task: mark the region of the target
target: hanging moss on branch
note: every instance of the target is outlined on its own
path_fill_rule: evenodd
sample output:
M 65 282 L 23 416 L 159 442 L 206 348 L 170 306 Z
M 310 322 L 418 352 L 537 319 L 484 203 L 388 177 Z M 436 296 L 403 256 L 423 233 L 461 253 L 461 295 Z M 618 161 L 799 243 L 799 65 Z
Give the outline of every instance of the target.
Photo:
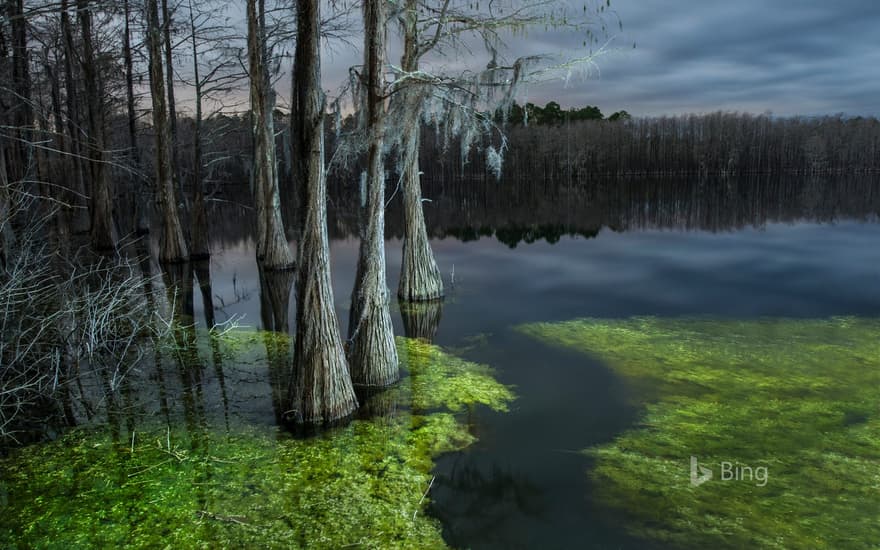
M 627 527 L 636 535 L 685 548 L 865 548 L 868 542 L 880 540 L 880 370 L 880 320 L 851 318 L 819 320 L 769 319 L 742 321 L 637 318 L 626 320 L 579 320 L 561 323 L 524 325 L 518 330 L 535 338 L 598 356 L 630 383 L 634 400 L 647 404 L 643 421 L 608 444 L 585 450 L 596 461 L 590 472 L 598 502 L 629 515 Z M 690 456 L 713 471 L 713 478 L 694 487 L 690 478 Z M 752 467 L 751 479 L 741 469 L 740 479 L 730 479 L 735 467 Z M 766 468 L 766 482 L 753 476 L 755 468 Z M 721 462 L 731 463 L 725 480 Z

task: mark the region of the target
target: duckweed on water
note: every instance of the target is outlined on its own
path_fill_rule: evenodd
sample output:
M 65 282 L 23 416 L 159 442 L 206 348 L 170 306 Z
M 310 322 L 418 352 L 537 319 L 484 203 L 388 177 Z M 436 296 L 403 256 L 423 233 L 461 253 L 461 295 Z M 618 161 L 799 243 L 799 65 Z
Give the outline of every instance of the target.
M 872 548 L 880 543 L 880 320 L 836 317 L 828 320 L 765 319 L 756 321 L 681 320 L 637 318 L 626 320 L 580 320 L 518 327 L 522 332 L 538 339 L 598 356 L 631 383 L 633 398 L 648 405 L 640 425 L 622 434 L 612 442 L 586 451 L 596 461 L 590 472 L 598 501 L 630 516 L 627 525 L 635 534 L 683 547 Z M 722 479 L 722 461 L 732 465 L 723 476 L 729 478 L 738 466 L 766 467 L 768 475 L 765 485 L 742 469 L 741 480 Z M 714 478 L 696 487 L 690 484 L 690 456 L 712 470 Z
M 400 339 L 399 347 L 410 375 L 392 390 L 388 415 L 359 421 L 309 439 L 295 439 L 276 429 L 240 423 L 227 429 L 214 426 L 206 417 L 167 428 L 140 426 L 132 433 L 113 438 L 104 431 L 75 430 L 53 443 L 21 449 L 0 464 L 0 547 L 136 547 L 201 548 L 227 547 L 328 548 L 356 547 L 443 548 L 438 522 L 423 513 L 435 455 L 464 448 L 474 440 L 453 412 L 478 402 L 500 411 L 512 397 L 510 390 L 494 381 L 488 368 L 454 358 L 426 343 Z M 433 411 L 416 415 L 407 410 Z

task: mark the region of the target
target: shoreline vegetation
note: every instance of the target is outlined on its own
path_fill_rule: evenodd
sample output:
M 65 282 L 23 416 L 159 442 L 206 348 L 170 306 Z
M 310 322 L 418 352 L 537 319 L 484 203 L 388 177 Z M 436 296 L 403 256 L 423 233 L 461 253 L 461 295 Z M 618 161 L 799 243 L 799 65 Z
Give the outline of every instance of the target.
M 880 120 L 870 117 L 837 115 L 814 117 L 777 117 L 770 115 L 718 111 L 713 113 L 652 117 L 631 117 L 571 120 L 566 118 L 540 123 L 533 120 L 526 125 L 496 122 L 506 133 L 508 146 L 499 182 L 529 181 L 536 178 L 564 180 L 588 177 L 677 176 L 835 175 L 880 173 Z M 225 187 L 249 182 L 251 130 L 248 114 L 215 113 L 199 122 L 198 132 L 213 136 L 209 148 L 206 144 L 200 153 L 212 159 L 204 174 L 207 198 L 211 199 Z M 487 168 L 488 138 L 462 157 L 458 138 L 447 139 L 432 126 L 422 125 L 420 151 L 423 182 L 469 180 L 497 180 Z M 276 109 L 273 116 L 277 134 L 279 184 L 282 195 L 290 193 L 296 172 L 295 161 L 284 149 L 291 138 L 289 115 Z M 178 120 L 180 169 L 187 173 L 194 172 L 189 144 L 197 128 L 194 120 L 180 113 Z M 328 163 L 328 186 L 352 185 L 360 176 L 330 159 Z M 151 163 L 153 129 L 143 126 L 137 131 L 138 158 Z M 123 157 L 109 167 L 118 186 L 131 185 Z M 335 121 L 325 121 L 326 150 L 334 151 L 338 143 Z M 397 185 L 397 158 L 389 158 L 386 165 L 393 174 L 388 180 L 389 193 Z M 110 117 L 111 140 L 122 139 L 111 131 L 121 131 L 122 120 Z M 345 119 L 339 124 L 342 133 L 356 123 Z M 182 181 L 184 190 L 190 187 L 189 181 Z M 190 199 L 188 192 L 181 200 Z
M 597 357 L 629 384 L 633 403 L 645 407 L 641 420 L 609 443 L 583 450 L 591 461 L 588 473 L 594 495 L 602 505 L 626 516 L 625 526 L 633 535 L 683 548 L 863 548 L 866 541 L 880 540 L 880 500 L 877 493 L 880 468 L 880 368 L 879 320 L 857 318 L 733 320 L 643 317 L 626 319 L 584 319 L 554 323 L 538 323 L 517 327 L 521 334 Z M 689 477 L 689 457 L 713 471 L 714 478 L 694 483 Z M 764 468 L 765 480 L 724 478 L 735 466 L 739 472 Z
M 216 381 L 200 364 L 160 367 L 156 373 L 129 374 L 133 378 L 159 377 L 165 382 L 157 402 L 123 391 L 130 400 L 106 411 L 110 421 L 102 428 L 81 427 L 65 433 L 56 440 L 19 449 L 0 461 L 0 499 L 4 512 L 0 518 L 0 547 L 128 547 L 143 548 L 170 545 L 177 547 L 326 547 L 444 548 L 439 521 L 424 514 L 430 501 L 433 461 L 440 454 L 464 449 L 475 441 L 463 414 L 480 405 L 502 413 L 514 398 L 511 389 L 495 381 L 491 368 L 461 360 L 424 341 L 401 338 L 396 342 L 406 376 L 394 387 L 366 398 L 360 415 L 348 424 L 308 438 L 297 438 L 275 425 L 248 420 L 249 378 L 265 378 L 264 369 L 274 386 L 284 383 L 277 375 L 280 366 L 290 362 L 291 338 L 272 332 L 232 330 L 209 343 L 203 334 L 190 358 L 213 353 L 223 358 L 226 384 Z M 150 410 L 171 406 L 170 423 Z M 213 389 L 223 390 L 223 410 L 218 410 L 218 396 L 209 395 Z M 279 357 L 272 357 L 279 347 L 288 350 Z

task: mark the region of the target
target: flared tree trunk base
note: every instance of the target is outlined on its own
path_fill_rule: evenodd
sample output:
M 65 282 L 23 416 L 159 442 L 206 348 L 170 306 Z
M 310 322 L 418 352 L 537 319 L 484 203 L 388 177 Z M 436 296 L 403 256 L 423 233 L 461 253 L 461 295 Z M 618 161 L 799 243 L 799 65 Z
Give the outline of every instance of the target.
M 362 388 L 382 388 L 392 385 L 398 381 L 400 377 L 398 357 L 389 310 L 388 306 L 368 306 L 369 310 L 363 316 L 354 331 L 349 350 L 349 362 L 352 380 L 355 387 Z
M 326 427 L 342 423 L 354 413 L 359 405 L 349 378 L 342 349 L 333 349 L 329 343 L 314 347 L 297 359 L 296 375 L 299 397 L 298 408 L 286 411 L 284 415 L 286 423 L 303 426 L 319 426 Z
M 405 236 L 401 274 L 398 289 L 398 297 L 401 301 L 410 302 L 425 302 L 442 300 L 444 296 L 444 287 L 441 274 L 437 265 L 425 232 L 423 218 L 421 227 L 407 227 L 408 235 Z

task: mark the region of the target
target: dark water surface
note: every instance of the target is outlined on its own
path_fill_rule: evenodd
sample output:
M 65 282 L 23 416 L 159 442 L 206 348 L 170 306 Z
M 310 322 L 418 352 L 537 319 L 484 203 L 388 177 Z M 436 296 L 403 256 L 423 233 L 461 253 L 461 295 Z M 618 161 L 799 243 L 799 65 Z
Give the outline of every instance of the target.
M 465 451 L 442 456 L 436 465 L 430 512 L 443 522 L 445 541 L 455 546 L 478 548 L 649 548 L 653 543 L 628 536 L 624 519 L 593 499 L 588 473 L 592 462 L 579 451 L 609 441 L 637 422 L 641 409 L 619 377 L 597 359 L 526 338 L 511 328 L 522 323 L 590 317 L 607 318 L 700 316 L 743 319 L 764 317 L 821 318 L 832 316 L 877 317 L 880 312 L 880 184 L 872 180 L 818 180 L 804 178 L 782 181 L 738 180 L 609 182 L 592 185 L 561 185 L 514 191 L 487 183 L 428 186 L 426 208 L 433 247 L 447 287 L 434 342 L 471 360 L 494 366 L 500 381 L 514 386 L 518 397 L 508 414 L 477 408 L 468 413 L 469 428 L 480 440 Z M 247 227 L 233 221 L 219 230 L 211 263 L 213 290 L 218 307 L 218 320 L 235 315 L 241 324 L 261 327 L 258 275 Z M 350 199 L 338 197 L 331 217 L 333 281 L 340 321 L 346 326 L 358 245 L 351 233 Z M 389 287 L 395 291 L 400 266 L 399 211 L 391 204 L 387 246 Z M 247 414 L 275 422 L 265 396 Z M 396 303 L 393 316 L 397 335 L 406 332 Z M 201 318 L 203 303 L 196 294 L 196 318 Z

